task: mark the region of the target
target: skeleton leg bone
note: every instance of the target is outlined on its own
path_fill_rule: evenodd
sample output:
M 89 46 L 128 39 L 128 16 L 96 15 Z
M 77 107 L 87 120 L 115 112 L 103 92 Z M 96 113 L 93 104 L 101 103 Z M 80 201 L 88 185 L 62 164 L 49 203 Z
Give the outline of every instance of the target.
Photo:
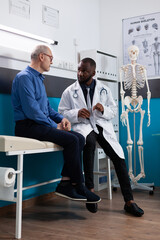
M 131 180 L 134 181 L 134 178 L 132 166 L 132 145 L 128 145 L 127 147 L 128 155 L 128 159 L 129 171 L 129 175 Z
M 143 141 L 142 132 L 143 118 L 144 119 L 145 110 L 140 109 L 141 118 L 140 123 L 139 136 L 139 140 L 137 141 L 137 145 L 143 145 Z
M 142 144 L 143 146 L 142 130 L 143 121 L 144 117 L 145 111 L 140 108 L 140 116 L 141 114 L 140 123 L 139 138 L 138 142 L 137 140 L 137 145 L 140 145 L 138 146 L 139 160 L 141 172 L 134 178 L 135 183 L 136 182 L 138 182 L 143 176 L 143 178 L 145 177 L 144 168 L 144 160 L 143 149 Z
M 126 116 L 127 128 L 127 133 L 128 137 L 127 142 L 128 145 L 132 145 L 133 143 L 133 141 L 131 139 L 130 128 L 129 123 L 128 114 L 129 110 L 127 108 L 126 112 Z
M 143 147 L 142 146 L 138 146 L 139 159 L 141 171 L 140 174 L 138 174 L 135 178 L 136 182 L 140 180 L 141 178 L 145 178 L 144 167 L 144 162 Z

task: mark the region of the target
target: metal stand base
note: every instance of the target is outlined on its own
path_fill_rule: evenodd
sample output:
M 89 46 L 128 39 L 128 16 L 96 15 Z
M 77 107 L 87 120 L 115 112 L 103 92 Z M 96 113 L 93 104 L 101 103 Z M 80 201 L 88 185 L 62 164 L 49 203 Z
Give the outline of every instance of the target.
M 152 195 L 154 194 L 154 183 L 136 183 L 131 181 L 131 188 L 132 190 L 136 189 L 145 190 L 149 191 L 149 194 Z M 120 185 L 117 183 L 113 184 L 112 183 L 112 187 L 113 191 L 117 191 L 117 188 L 120 188 Z
M 144 190 L 153 191 L 154 189 L 154 183 L 139 183 L 135 182 L 137 183 L 131 181 L 131 186 L 132 190 L 137 189 Z

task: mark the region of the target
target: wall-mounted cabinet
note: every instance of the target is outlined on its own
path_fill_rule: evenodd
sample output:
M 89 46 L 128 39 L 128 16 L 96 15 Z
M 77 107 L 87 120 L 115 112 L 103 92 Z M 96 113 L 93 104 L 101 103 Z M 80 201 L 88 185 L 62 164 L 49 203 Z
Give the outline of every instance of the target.
M 94 59 L 97 65 L 96 69 L 96 73 L 97 79 L 104 79 L 108 80 L 117 81 L 117 57 L 110 54 L 105 53 L 101 51 L 96 50 L 92 49 L 94 50 L 89 50 L 81 51 L 80 54 L 80 59 L 82 59 L 86 57 L 90 57 L 90 58 Z

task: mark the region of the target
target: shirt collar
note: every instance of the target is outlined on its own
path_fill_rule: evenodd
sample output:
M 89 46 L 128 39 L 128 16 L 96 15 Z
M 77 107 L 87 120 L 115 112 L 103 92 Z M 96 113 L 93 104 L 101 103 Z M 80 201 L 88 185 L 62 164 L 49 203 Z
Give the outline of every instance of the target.
M 93 90 L 95 86 L 95 81 L 94 78 L 91 84 L 91 85 L 88 86 L 82 83 L 80 84 L 83 90 L 87 88 L 89 88 Z
M 27 66 L 27 69 L 33 73 L 36 77 L 40 77 L 42 81 L 43 81 L 45 77 L 44 77 L 41 73 L 34 69 L 29 66 Z

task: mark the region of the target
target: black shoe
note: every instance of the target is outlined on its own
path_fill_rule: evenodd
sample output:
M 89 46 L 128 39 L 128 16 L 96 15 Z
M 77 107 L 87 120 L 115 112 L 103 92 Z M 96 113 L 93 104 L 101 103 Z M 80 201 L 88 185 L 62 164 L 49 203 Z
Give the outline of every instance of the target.
M 87 189 L 84 184 L 80 184 L 79 186 L 77 183 L 76 188 L 76 192 L 81 195 L 85 196 L 87 199 L 87 203 L 93 204 L 97 203 L 101 201 L 101 198 L 99 196 L 92 192 Z
M 140 217 L 144 214 L 144 212 L 141 208 L 140 209 L 136 203 L 131 203 L 131 204 L 129 207 L 126 203 L 124 206 L 124 210 L 129 213 L 135 216 Z
M 55 193 L 57 195 L 71 200 L 80 201 L 87 201 L 87 198 L 85 196 L 78 194 L 72 184 L 68 181 L 62 181 L 64 182 L 60 182 L 57 187 Z
M 98 210 L 98 204 L 97 203 L 89 204 L 91 203 L 86 203 L 86 206 L 87 210 L 93 213 L 96 213 Z

